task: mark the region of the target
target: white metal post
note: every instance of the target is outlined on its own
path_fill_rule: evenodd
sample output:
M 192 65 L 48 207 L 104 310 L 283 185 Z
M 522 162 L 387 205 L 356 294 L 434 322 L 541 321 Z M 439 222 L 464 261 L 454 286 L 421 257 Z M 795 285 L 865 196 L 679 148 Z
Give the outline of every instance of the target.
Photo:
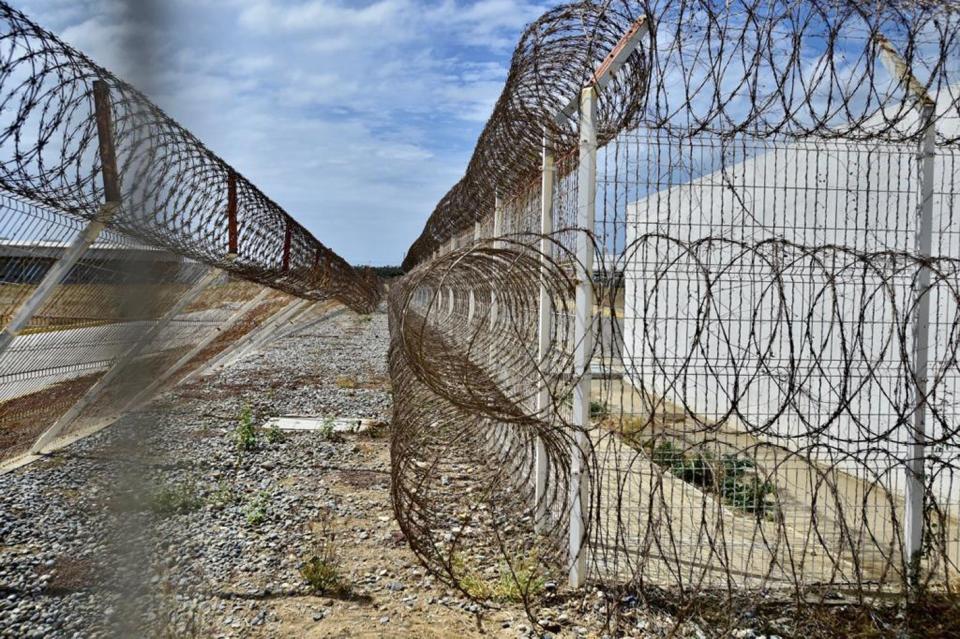
M 151 343 L 174 318 L 190 304 L 212 283 L 222 274 L 218 269 L 209 268 L 202 278 L 195 283 L 178 301 L 126 351 L 96 383 L 92 386 L 50 427 L 40 436 L 31 449 L 31 453 L 38 453 L 67 427 L 89 406 L 93 403 L 119 374 L 125 371 L 127 367 L 142 351 L 147 345 Z
M 468 315 L 467 320 L 468 324 L 473 322 L 476 310 L 476 305 L 475 294 L 472 287 L 470 288 L 468 299 Z M 479 243 L 481 234 L 481 226 L 480 222 L 475 222 L 474 226 L 473 237 L 474 247 Z
M 98 80 L 93 82 L 94 113 L 98 134 L 98 146 L 104 190 L 104 203 L 93 220 L 89 221 L 54 265 L 50 267 L 38 286 L 19 308 L 0 334 L 0 355 L 5 351 L 49 298 L 54 290 L 99 236 L 120 205 L 121 193 L 113 136 L 112 114 L 109 88 L 105 81 Z
M 574 374 L 578 381 L 573 390 L 573 423 L 576 429 L 573 434 L 574 441 L 571 453 L 570 491 L 569 554 L 570 563 L 569 582 L 572 587 L 581 587 L 586 581 L 586 527 L 585 510 L 588 494 L 585 474 L 586 450 L 589 445 L 591 372 L 590 368 L 593 343 L 593 296 L 592 277 L 594 248 L 592 240 L 595 222 L 596 190 L 596 163 L 597 141 L 595 127 L 597 93 L 594 86 L 582 89 L 580 98 L 579 129 L 578 206 L 576 257 L 577 281 L 575 299 L 575 327 Z
M 553 230 L 553 201 L 555 177 L 555 164 L 551 141 L 545 133 L 542 149 L 541 212 L 540 259 L 541 263 L 539 292 L 538 343 L 538 363 L 541 368 L 541 377 L 537 380 L 536 413 L 543 419 L 550 400 L 542 369 L 551 341 L 551 336 L 553 306 L 546 283 L 547 277 L 548 261 L 552 253 L 552 244 L 549 237 Z M 547 479 L 547 455 L 543 440 L 538 437 L 536 442 L 534 475 L 535 481 L 535 527 L 539 532 L 545 527 L 548 514 L 546 497 Z
M 926 431 L 925 426 L 927 398 L 930 301 L 929 291 L 931 272 L 925 265 L 919 269 L 914 285 L 915 312 L 914 321 L 914 347 L 913 351 L 916 400 L 907 470 L 905 523 L 904 530 L 904 551 L 911 581 L 918 584 L 919 578 L 924 522 L 925 466 Z M 936 136 L 934 104 L 928 103 L 923 106 L 921 118 L 925 128 L 918 155 L 921 182 L 916 237 L 916 253 L 921 258 L 930 257 L 932 250 L 934 163 L 936 152 Z
M 908 456 L 905 469 L 905 502 L 903 552 L 909 583 L 918 585 L 920 578 L 924 523 L 927 389 L 930 309 L 930 270 L 922 265 L 913 284 L 912 294 L 914 302 L 913 333 L 913 353 L 916 402 Z M 932 252 L 932 241 L 936 144 L 936 103 L 890 42 L 877 33 L 875 37 L 881 59 L 892 76 L 898 80 L 906 91 L 914 95 L 919 113 L 922 136 L 918 151 L 920 184 L 915 237 L 915 250 L 918 257 L 929 258 Z
M 128 403 L 128 407 L 135 407 L 142 401 L 147 401 L 161 385 L 212 343 L 216 339 L 230 329 L 233 325 L 264 300 L 271 291 L 267 288 L 263 288 L 256 296 L 246 302 L 238 309 L 222 324 L 218 326 L 173 364 L 169 367 L 150 384 L 141 391 Z

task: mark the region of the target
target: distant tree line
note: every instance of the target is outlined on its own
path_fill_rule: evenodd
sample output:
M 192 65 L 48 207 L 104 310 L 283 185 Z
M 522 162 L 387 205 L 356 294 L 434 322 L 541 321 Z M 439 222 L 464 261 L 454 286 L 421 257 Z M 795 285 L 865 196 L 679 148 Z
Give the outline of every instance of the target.
M 373 266 L 372 269 L 379 277 L 384 278 L 398 277 L 404 275 L 404 270 L 398 266 Z

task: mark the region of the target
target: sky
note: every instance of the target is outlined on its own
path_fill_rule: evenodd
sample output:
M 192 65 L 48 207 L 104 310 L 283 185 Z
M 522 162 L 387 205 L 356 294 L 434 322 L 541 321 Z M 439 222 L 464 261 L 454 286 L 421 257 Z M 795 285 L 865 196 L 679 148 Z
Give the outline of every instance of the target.
M 525 25 L 559 2 L 524 0 L 14 0 L 14 5 L 40 24 L 138 88 L 309 229 L 321 241 L 353 264 L 399 264 L 439 199 L 462 176 L 478 136 L 502 88 L 514 48 Z

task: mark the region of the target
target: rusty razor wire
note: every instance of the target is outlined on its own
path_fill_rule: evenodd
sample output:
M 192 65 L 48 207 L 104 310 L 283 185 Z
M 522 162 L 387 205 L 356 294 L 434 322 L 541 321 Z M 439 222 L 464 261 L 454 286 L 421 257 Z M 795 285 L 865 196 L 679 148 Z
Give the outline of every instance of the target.
M 234 358 L 291 323 L 341 303 L 359 312 L 370 312 L 376 305 L 382 288 L 373 272 L 356 270 L 321 243 L 274 202 L 136 90 L 5 3 L 0 3 L 0 374 L 0 449 L 4 458 L 47 450 L 59 438 L 88 430 L 151 398 L 159 389 Z
M 672 604 L 685 610 L 710 596 L 757 603 L 771 597 L 815 605 L 833 597 L 863 605 L 888 595 L 932 598 L 954 593 L 960 561 L 960 425 L 957 418 L 960 237 L 955 221 L 960 130 L 960 12 L 948 2 L 614 0 L 566 4 L 531 24 L 521 37 L 506 84 L 461 181 L 441 200 L 406 257 L 407 276 L 390 290 L 391 372 L 394 384 L 393 487 L 396 514 L 415 552 L 439 577 L 477 599 L 495 601 L 507 582 L 532 608 L 548 579 L 600 585 L 610 611 L 622 613 L 625 602 L 667 591 Z M 737 621 L 735 608 L 721 603 L 715 616 L 722 629 Z M 803 632 L 830 634 L 812 622 Z

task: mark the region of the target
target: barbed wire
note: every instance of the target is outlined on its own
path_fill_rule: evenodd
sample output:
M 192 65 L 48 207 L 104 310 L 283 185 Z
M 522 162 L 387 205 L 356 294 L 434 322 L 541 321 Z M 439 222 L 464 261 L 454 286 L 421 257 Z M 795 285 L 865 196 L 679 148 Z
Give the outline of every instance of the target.
M 591 75 L 632 23 L 643 15 L 651 27 L 648 41 L 642 42 L 600 97 L 596 125 L 601 146 L 620 131 L 641 125 L 684 137 L 704 134 L 835 138 L 903 142 L 919 136 L 914 94 L 881 61 L 880 49 L 886 42 L 894 47 L 928 94 L 940 96 L 937 118 L 960 118 L 960 7 L 948 1 L 848 1 L 737 0 L 729 3 L 710 0 L 608 0 L 567 4 L 552 10 L 527 27 L 513 56 L 505 86 L 481 135 L 463 178 L 440 200 L 421 234 L 408 251 L 404 264 L 407 270 L 431 256 L 442 244 L 492 213 L 496 194 L 509 198 L 537 174 L 545 134 L 561 156 L 576 145 L 576 124 L 557 115 L 589 80 Z M 959 135 L 940 132 L 940 144 L 953 144 Z
M 932 273 L 925 291 L 950 313 L 937 322 L 948 342 L 939 344 L 925 399 L 929 409 L 925 443 L 934 453 L 926 457 L 924 578 L 931 589 L 952 589 L 958 569 L 951 491 L 960 477 L 960 427 L 952 399 L 960 323 L 960 260 L 886 251 L 868 253 L 841 246 L 806 247 L 775 239 L 752 243 L 717 237 L 686 241 L 658 234 L 640 236 L 625 249 L 618 271 L 629 267 L 640 284 L 629 338 L 614 314 L 615 342 L 630 344 L 617 377 L 631 382 L 597 393 L 589 427 L 575 422 L 569 400 L 578 379 L 572 362 L 574 256 L 563 249 L 557 232 L 549 252 L 539 250 L 540 236 L 497 241 L 448 253 L 406 277 L 390 293 L 392 339 L 390 366 L 394 389 L 393 492 L 397 519 L 413 550 L 431 570 L 450 585 L 482 600 L 491 595 L 466 586 L 480 568 L 462 559 L 476 553 L 562 580 L 571 510 L 570 483 L 576 432 L 588 440 L 580 476 L 588 487 L 585 552 L 589 552 L 591 580 L 610 588 L 678 587 L 687 594 L 748 589 L 821 588 L 842 587 L 861 602 L 883 589 L 907 590 L 910 571 L 903 554 L 904 505 L 896 487 L 910 456 L 912 424 L 920 400 L 902 390 L 916 368 L 910 338 L 918 272 Z M 548 352 L 538 355 L 536 330 L 541 281 L 554 303 Z M 757 295 L 739 296 L 745 266 L 763 287 Z M 598 286 L 594 306 L 612 310 L 613 288 Z M 534 459 L 540 453 L 547 480 L 537 496 Z M 609 342 L 600 341 L 589 356 L 594 362 L 609 361 Z M 762 411 L 749 403 L 759 387 L 767 401 Z M 469 490 L 451 488 L 451 477 L 468 477 Z M 664 327 L 688 323 L 679 341 Z M 523 600 L 533 608 L 541 592 L 530 591 Z M 692 503 L 677 501 L 684 486 Z M 887 411 L 877 409 L 877 398 L 885 398 Z M 541 390 L 549 401 L 534 401 Z
M 89 219 L 95 218 L 104 202 L 93 98 L 93 82 L 105 81 L 110 90 L 118 168 L 122 189 L 121 208 L 114 213 L 109 225 L 144 242 L 223 269 L 240 276 L 299 296 L 316 299 L 336 298 L 355 309 L 368 311 L 375 307 L 380 293 L 375 277 L 359 273 L 317 239 L 273 201 L 137 90 L 4 2 L 0 6 L 0 188 L 58 210 Z M 228 259 L 228 193 L 230 179 L 235 180 L 238 236 L 236 260 Z
M 447 584 L 488 605 L 498 599 L 496 569 L 533 614 L 544 580 L 562 581 L 578 555 L 611 616 L 660 590 L 691 615 L 703 613 L 693 602 L 718 594 L 715 635 L 723 636 L 742 621 L 728 603 L 746 593 L 816 605 L 843 591 L 846 603 L 875 605 L 881 596 L 954 593 L 960 560 L 956 537 L 960 460 L 957 341 L 960 313 L 958 241 L 952 228 L 959 112 L 958 8 L 950 2 L 614 1 L 565 4 L 528 26 L 518 45 L 505 86 L 462 180 L 442 198 L 403 263 L 409 273 L 390 290 L 391 376 L 394 386 L 393 491 L 396 516 L 416 555 Z M 577 95 L 621 36 L 642 17 L 650 31 L 598 99 L 596 144 L 600 147 L 594 228 L 579 227 L 584 191 L 576 154 L 578 120 L 555 117 Z M 919 206 L 932 201 L 938 258 L 915 249 Z M 917 150 L 929 125 L 935 127 L 937 162 L 921 198 Z M 574 244 L 586 236 L 593 257 L 592 296 L 578 302 L 575 293 L 589 269 Z M 927 374 L 919 359 L 921 299 L 931 304 Z M 574 415 L 574 391 L 589 370 L 589 423 Z M 554 153 L 556 177 L 549 193 L 539 191 L 543 152 Z M 578 365 L 578 313 L 595 339 Z M 919 479 L 922 522 L 911 522 L 910 492 Z M 909 527 L 920 525 L 923 549 L 911 558 Z M 540 233 L 541 202 L 546 204 L 552 232 Z

